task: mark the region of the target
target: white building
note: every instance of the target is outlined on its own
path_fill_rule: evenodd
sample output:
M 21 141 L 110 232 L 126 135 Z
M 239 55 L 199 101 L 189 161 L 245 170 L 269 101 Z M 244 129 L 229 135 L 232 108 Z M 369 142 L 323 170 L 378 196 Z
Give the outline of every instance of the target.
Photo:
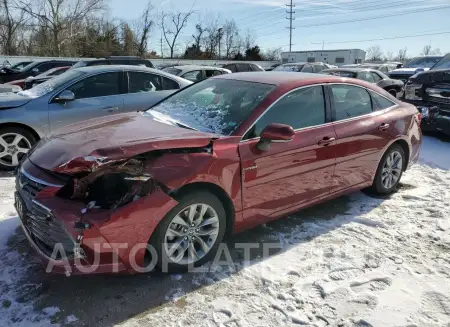
M 356 64 L 363 63 L 365 59 L 366 52 L 360 49 L 342 49 L 340 50 L 318 50 L 302 51 L 282 52 L 281 57 L 283 63 L 296 62 L 322 62 L 338 66 L 350 64 Z

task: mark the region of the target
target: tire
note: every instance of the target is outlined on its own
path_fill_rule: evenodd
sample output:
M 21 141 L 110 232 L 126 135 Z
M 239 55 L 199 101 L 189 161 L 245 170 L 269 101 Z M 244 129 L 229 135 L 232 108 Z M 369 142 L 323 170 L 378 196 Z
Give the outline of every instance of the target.
M 225 235 L 227 219 L 225 210 L 223 205 L 219 199 L 211 193 L 203 191 L 198 191 L 181 197 L 177 206 L 172 209 L 163 219 L 151 237 L 150 243 L 156 251 L 157 257 L 157 266 L 164 272 L 185 272 L 191 267 L 197 267 L 212 259 L 216 252 Z M 203 223 L 208 219 L 216 220 L 211 218 L 215 214 L 218 222 L 198 228 L 201 224 L 200 217 L 204 207 L 208 207 L 203 217 Z M 188 223 L 189 209 L 197 205 L 195 212 L 194 221 L 195 226 L 178 224 L 178 222 Z M 204 252 L 199 237 L 210 249 L 202 256 L 200 255 Z M 214 235 L 208 236 L 198 236 L 200 234 L 214 231 Z M 197 254 L 193 261 L 194 256 L 191 251 L 193 247 Z M 173 257 L 180 258 L 182 251 L 183 255 L 181 260 L 174 260 Z M 169 252 L 176 247 L 178 247 L 171 256 Z M 176 237 L 173 231 L 180 234 Z M 177 217 L 184 219 L 181 222 Z M 213 230 L 217 227 L 217 231 Z
M 397 98 L 397 91 L 394 89 L 389 89 L 388 92 L 390 94 L 396 98 Z
M 24 128 L 18 127 L 7 127 L 1 128 L 0 126 L 0 170 L 14 170 L 25 156 L 28 151 L 35 145 L 37 141 L 34 135 L 28 130 Z
M 381 195 L 385 195 L 390 194 L 396 191 L 397 189 L 403 173 L 406 157 L 403 149 L 399 144 L 394 144 L 386 151 L 382 158 L 380 162 L 372 185 L 369 190 L 377 194 Z M 386 178 L 391 178 L 388 176 L 394 176 L 393 179 L 388 181 Z M 395 162 L 397 158 L 401 158 L 401 162 Z M 394 161 L 390 169 L 390 162 Z

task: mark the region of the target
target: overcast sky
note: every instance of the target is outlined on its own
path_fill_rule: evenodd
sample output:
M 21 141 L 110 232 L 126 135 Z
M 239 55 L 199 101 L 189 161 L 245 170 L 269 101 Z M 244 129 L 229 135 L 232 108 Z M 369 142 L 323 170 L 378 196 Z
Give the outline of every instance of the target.
M 408 56 L 419 55 L 425 45 L 430 45 L 434 48 L 440 48 L 442 53 L 450 52 L 450 0 L 294 0 L 295 8 L 295 15 L 293 38 L 293 50 L 304 50 L 321 49 L 323 45 L 325 49 L 359 48 L 364 50 L 373 45 L 380 45 L 384 53 L 391 52 L 395 53 L 401 48 L 408 47 Z M 193 9 L 195 13 L 190 20 L 190 24 L 180 35 L 180 50 L 190 40 L 196 22 L 218 14 L 224 19 L 234 19 L 241 30 L 250 29 L 257 38 L 256 43 L 263 49 L 282 47 L 284 51 L 288 49 L 289 39 L 287 14 L 285 5 L 289 0 L 153 0 L 154 12 L 175 10 L 186 11 Z M 110 0 L 110 16 L 131 21 L 139 16 L 148 0 Z M 160 29 L 155 27 L 151 36 L 150 49 L 159 52 Z

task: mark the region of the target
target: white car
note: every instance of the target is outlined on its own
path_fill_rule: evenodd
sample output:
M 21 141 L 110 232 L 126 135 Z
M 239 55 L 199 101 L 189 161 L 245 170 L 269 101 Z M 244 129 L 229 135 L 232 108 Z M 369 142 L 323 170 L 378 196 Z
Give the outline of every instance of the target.
M 169 67 L 162 69 L 165 72 L 181 77 L 190 81 L 195 82 L 215 76 L 232 73 L 231 70 L 223 68 L 211 66 L 193 65 L 184 65 L 178 66 Z

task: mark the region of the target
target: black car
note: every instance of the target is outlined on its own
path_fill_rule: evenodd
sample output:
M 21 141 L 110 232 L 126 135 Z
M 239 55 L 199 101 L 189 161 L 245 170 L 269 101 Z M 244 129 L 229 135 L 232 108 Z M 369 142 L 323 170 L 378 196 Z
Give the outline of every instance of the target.
M 19 71 L 23 69 L 26 66 L 34 62 L 32 61 L 22 61 L 17 63 L 16 63 L 13 65 L 9 66 L 5 66 L 0 69 L 0 74 L 6 73 L 8 71 Z
M 20 71 L 8 71 L 0 75 L 0 83 L 6 83 L 12 81 L 24 79 L 31 76 L 36 76 L 53 68 L 66 66 L 70 66 L 74 65 L 77 61 L 61 60 L 47 60 L 45 61 L 37 61 L 30 64 L 26 66 Z
M 65 72 L 71 68 L 71 66 L 62 66 L 64 67 L 59 67 L 53 68 L 39 75 L 35 76 L 31 76 L 25 79 L 24 81 L 24 85 L 23 90 L 27 90 L 52 78 Z
M 423 131 L 428 132 L 438 131 L 450 136 L 450 52 L 437 63 L 428 71 L 416 74 L 410 78 L 405 86 L 405 92 L 404 101 L 416 105 L 422 114 L 422 121 L 421 126 Z
M 331 69 L 323 70 L 322 73 L 344 77 L 360 79 L 374 84 L 384 89 L 388 92 L 395 97 L 402 97 L 404 83 L 402 81 L 389 78 L 388 76 L 381 72 L 373 69 L 361 68 L 339 68 L 337 69 Z
M 260 66 L 256 64 L 252 63 L 228 63 L 230 64 L 226 64 L 219 66 L 221 67 L 229 70 L 233 73 L 238 72 L 245 72 L 260 71 L 264 71 L 264 69 Z
M 311 63 L 307 62 L 300 62 L 296 63 L 289 63 L 280 65 L 273 69 L 273 71 L 299 72 L 306 73 L 318 73 L 330 67 L 323 63 L 319 62 L 315 62 Z
M 134 56 L 109 56 L 109 57 L 93 59 L 94 60 L 83 60 L 78 62 L 73 68 L 85 67 L 85 66 L 108 65 L 126 65 L 141 66 L 145 66 L 151 68 L 155 68 L 151 61 L 140 57 Z

